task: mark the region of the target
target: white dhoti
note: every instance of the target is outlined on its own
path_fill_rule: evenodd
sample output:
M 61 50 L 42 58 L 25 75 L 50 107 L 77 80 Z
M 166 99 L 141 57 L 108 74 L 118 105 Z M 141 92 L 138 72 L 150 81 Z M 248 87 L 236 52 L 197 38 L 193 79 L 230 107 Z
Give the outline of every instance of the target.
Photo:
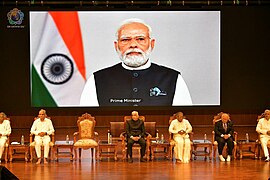
M 49 144 L 50 142 L 50 137 L 51 136 L 47 135 L 42 137 L 38 136 L 35 136 L 35 147 L 36 153 L 38 158 L 41 158 L 41 147 L 43 144 L 44 148 L 44 158 L 48 158 L 50 146 Z
M 184 163 L 188 163 L 190 160 L 191 143 L 189 137 L 185 135 L 181 136 L 183 135 L 176 134 L 175 136 L 174 134 L 174 139 L 176 143 L 174 148 L 175 158 L 178 159 Z
M 261 144 L 265 157 L 268 156 L 269 156 L 269 152 L 267 146 L 268 141 L 270 140 L 270 136 L 268 135 L 260 135 L 260 138 Z
M 3 152 L 4 152 L 4 150 L 7 138 L 6 136 L 2 136 L 1 138 L 0 136 L 0 160 L 1 160 Z

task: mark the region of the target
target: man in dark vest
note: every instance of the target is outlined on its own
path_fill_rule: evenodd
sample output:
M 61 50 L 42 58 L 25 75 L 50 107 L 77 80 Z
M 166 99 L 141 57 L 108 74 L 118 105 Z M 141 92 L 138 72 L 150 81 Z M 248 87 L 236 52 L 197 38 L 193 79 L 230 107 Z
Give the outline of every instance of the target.
M 151 27 L 139 19 L 134 18 L 123 21 L 116 33 L 116 40 L 114 43 L 115 48 L 122 62 L 111 67 L 100 70 L 94 73 L 94 75 L 89 78 L 82 93 L 80 105 L 85 106 L 161 106 L 184 105 L 191 105 L 192 103 L 191 97 L 188 89 L 181 75 L 178 71 L 152 63 L 149 58 L 155 44 L 155 39 L 151 38 L 152 32 Z
M 129 119 L 126 123 L 127 144 L 127 148 L 128 154 L 130 158 L 129 158 L 128 162 L 131 163 L 133 162 L 132 153 L 132 147 L 134 143 L 138 143 L 141 147 L 141 152 L 140 150 L 141 157 L 140 161 L 143 162 L 147 161 L 143 158 L 145 154 L 146 146 L 146 142 L 144 138 L 145 136 L 145 132 L 144 121 L 140 119 L 139 120 L 139 115 L 137 111 L 134 111 L 131 113 L 132 117 L 130 121 Z

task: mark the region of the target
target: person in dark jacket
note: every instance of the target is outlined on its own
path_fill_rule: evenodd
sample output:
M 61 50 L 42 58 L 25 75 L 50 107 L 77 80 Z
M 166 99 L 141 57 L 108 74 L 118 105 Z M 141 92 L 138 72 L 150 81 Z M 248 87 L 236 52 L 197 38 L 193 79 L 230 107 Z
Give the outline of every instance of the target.
M 80 105 L 83 106 L 166 106 L 189 105 L 193 105 L 189 91 L 185 82 L 179 71 L 163 66 L 151 62 L 149 58 L 152 51 L 155 45 L 155 40 L 152 36 L 152 28 L 140 19 L 132 18 L 124 21 L 120 26 L 116 34 L 116 40 L 114 43 L 115 48 L 122 62 L 107 68 L 97 71 L 88 79 L 81 96 Z
M 215 129 L 214 127 L 215 135 L 215 139 L 218 143 L 218 147 L 219 157 L 220 161 L 230 161 L 231 159 L 232 153 L 234 146 L 234 138 L 233 140 L 234 129 L 233 124 L 230 119 L 229 114 L 225 113 L 224 112 L 221 116 L 221 120 L 220 120 L 215 123 Z M 224 158 L 222 154 L 223 149 L 226 143 L 227 143 L 228 153 L 227 159 Z
M 138 143 L 141 147 L 141 153 L 140 151 L 141 157 L 140 161 L 143 162 L 147 161 L 143 158 L 145 154 L 146 146 L 146 142 L 144 138 L 145 136 L 145 132 L 144 121 L 140 119 L 139 118 L 139 114 L 136 110 L 131 113 L 132 117 L 130 121 L 129 119 L 126 123 L 127 142 L 127 148 L 128 154 L 130 158 L 129 158 L 128 162 L 131 163 L 133 162 L 132 153 L 132 147 L 134 143 Z

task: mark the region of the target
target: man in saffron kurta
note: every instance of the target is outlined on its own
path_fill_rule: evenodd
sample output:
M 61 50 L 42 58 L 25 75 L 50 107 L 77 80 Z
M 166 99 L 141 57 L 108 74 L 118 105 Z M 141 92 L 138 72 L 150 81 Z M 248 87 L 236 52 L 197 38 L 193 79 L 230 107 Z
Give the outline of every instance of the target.
M 174 119 L 171 123 L 169 127 L 169 132 L 173 134 L 173 139 L 174 139 L 176 143 L 174 149 L 175 157 L 178 163 L 179 162 L 188 163 L 190 159 L 191 144 L 188 133 L 191 133 L 192 131 L 192 127 L 188 120 L 184 119 L 184 116 L 182 112 L 178 112 L 177 114 L 176 112 L 176 119 Z

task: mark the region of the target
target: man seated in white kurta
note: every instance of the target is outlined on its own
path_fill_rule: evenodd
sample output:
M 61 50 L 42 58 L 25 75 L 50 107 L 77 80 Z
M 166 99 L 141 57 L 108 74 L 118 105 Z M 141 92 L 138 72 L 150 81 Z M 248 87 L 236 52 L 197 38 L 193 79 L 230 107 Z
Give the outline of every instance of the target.
M 1 162 L 1 158 L 4 151 L 5 145 L 6 145 L 7 137 L 8 136 L 11 134 L 11 130 L 10 121 L 5 119 L 7 118 L 5 114 L 6 113 L 1 112 L 0 115 L 0 164 Z
M 176 118 L 171 123 L 169 127 L 169 132 L 173 134 L 173 139 L 176 141 L 174 149 L 175 157 L 177 162 L 188 163 L 190 160 L 191 143 L 190 141 L 189 134 L 187 134 L 192 132 L 192 127 L 188 120 L 184 119 L 184 116 L 182 112 L 179 112 L 175 114 Z
M 46 111 L 43 109 L 41 109 L 38 116 L 39 118 L 35 120 L 31 128 L 31 134 L 34 134 L 35 136 L 34 140 L 35 142 L 35 148 L 38 159 L 37 163 L 35 164 L 40 164 L 41 162 L 41 147 L 43 144 L 44 148 L 44 164 L 46 164 L 48 163 L 47 159 L 49 154 L 50 144 L 51 139 L 49 135 L 53 134 L 55 130 L 50 119 L 46 118 Z
M 264 117 L 260 118 L 258 122 L 256 127 L 256 131 L 260 134 L 260 138 L 261 144 L 265 157 L 265 162 L 269 162 L 270 160 L 269 153 L 267 145 L 270 140 L 270 109 L 269 111 L 268 109 L 264 111 Z

